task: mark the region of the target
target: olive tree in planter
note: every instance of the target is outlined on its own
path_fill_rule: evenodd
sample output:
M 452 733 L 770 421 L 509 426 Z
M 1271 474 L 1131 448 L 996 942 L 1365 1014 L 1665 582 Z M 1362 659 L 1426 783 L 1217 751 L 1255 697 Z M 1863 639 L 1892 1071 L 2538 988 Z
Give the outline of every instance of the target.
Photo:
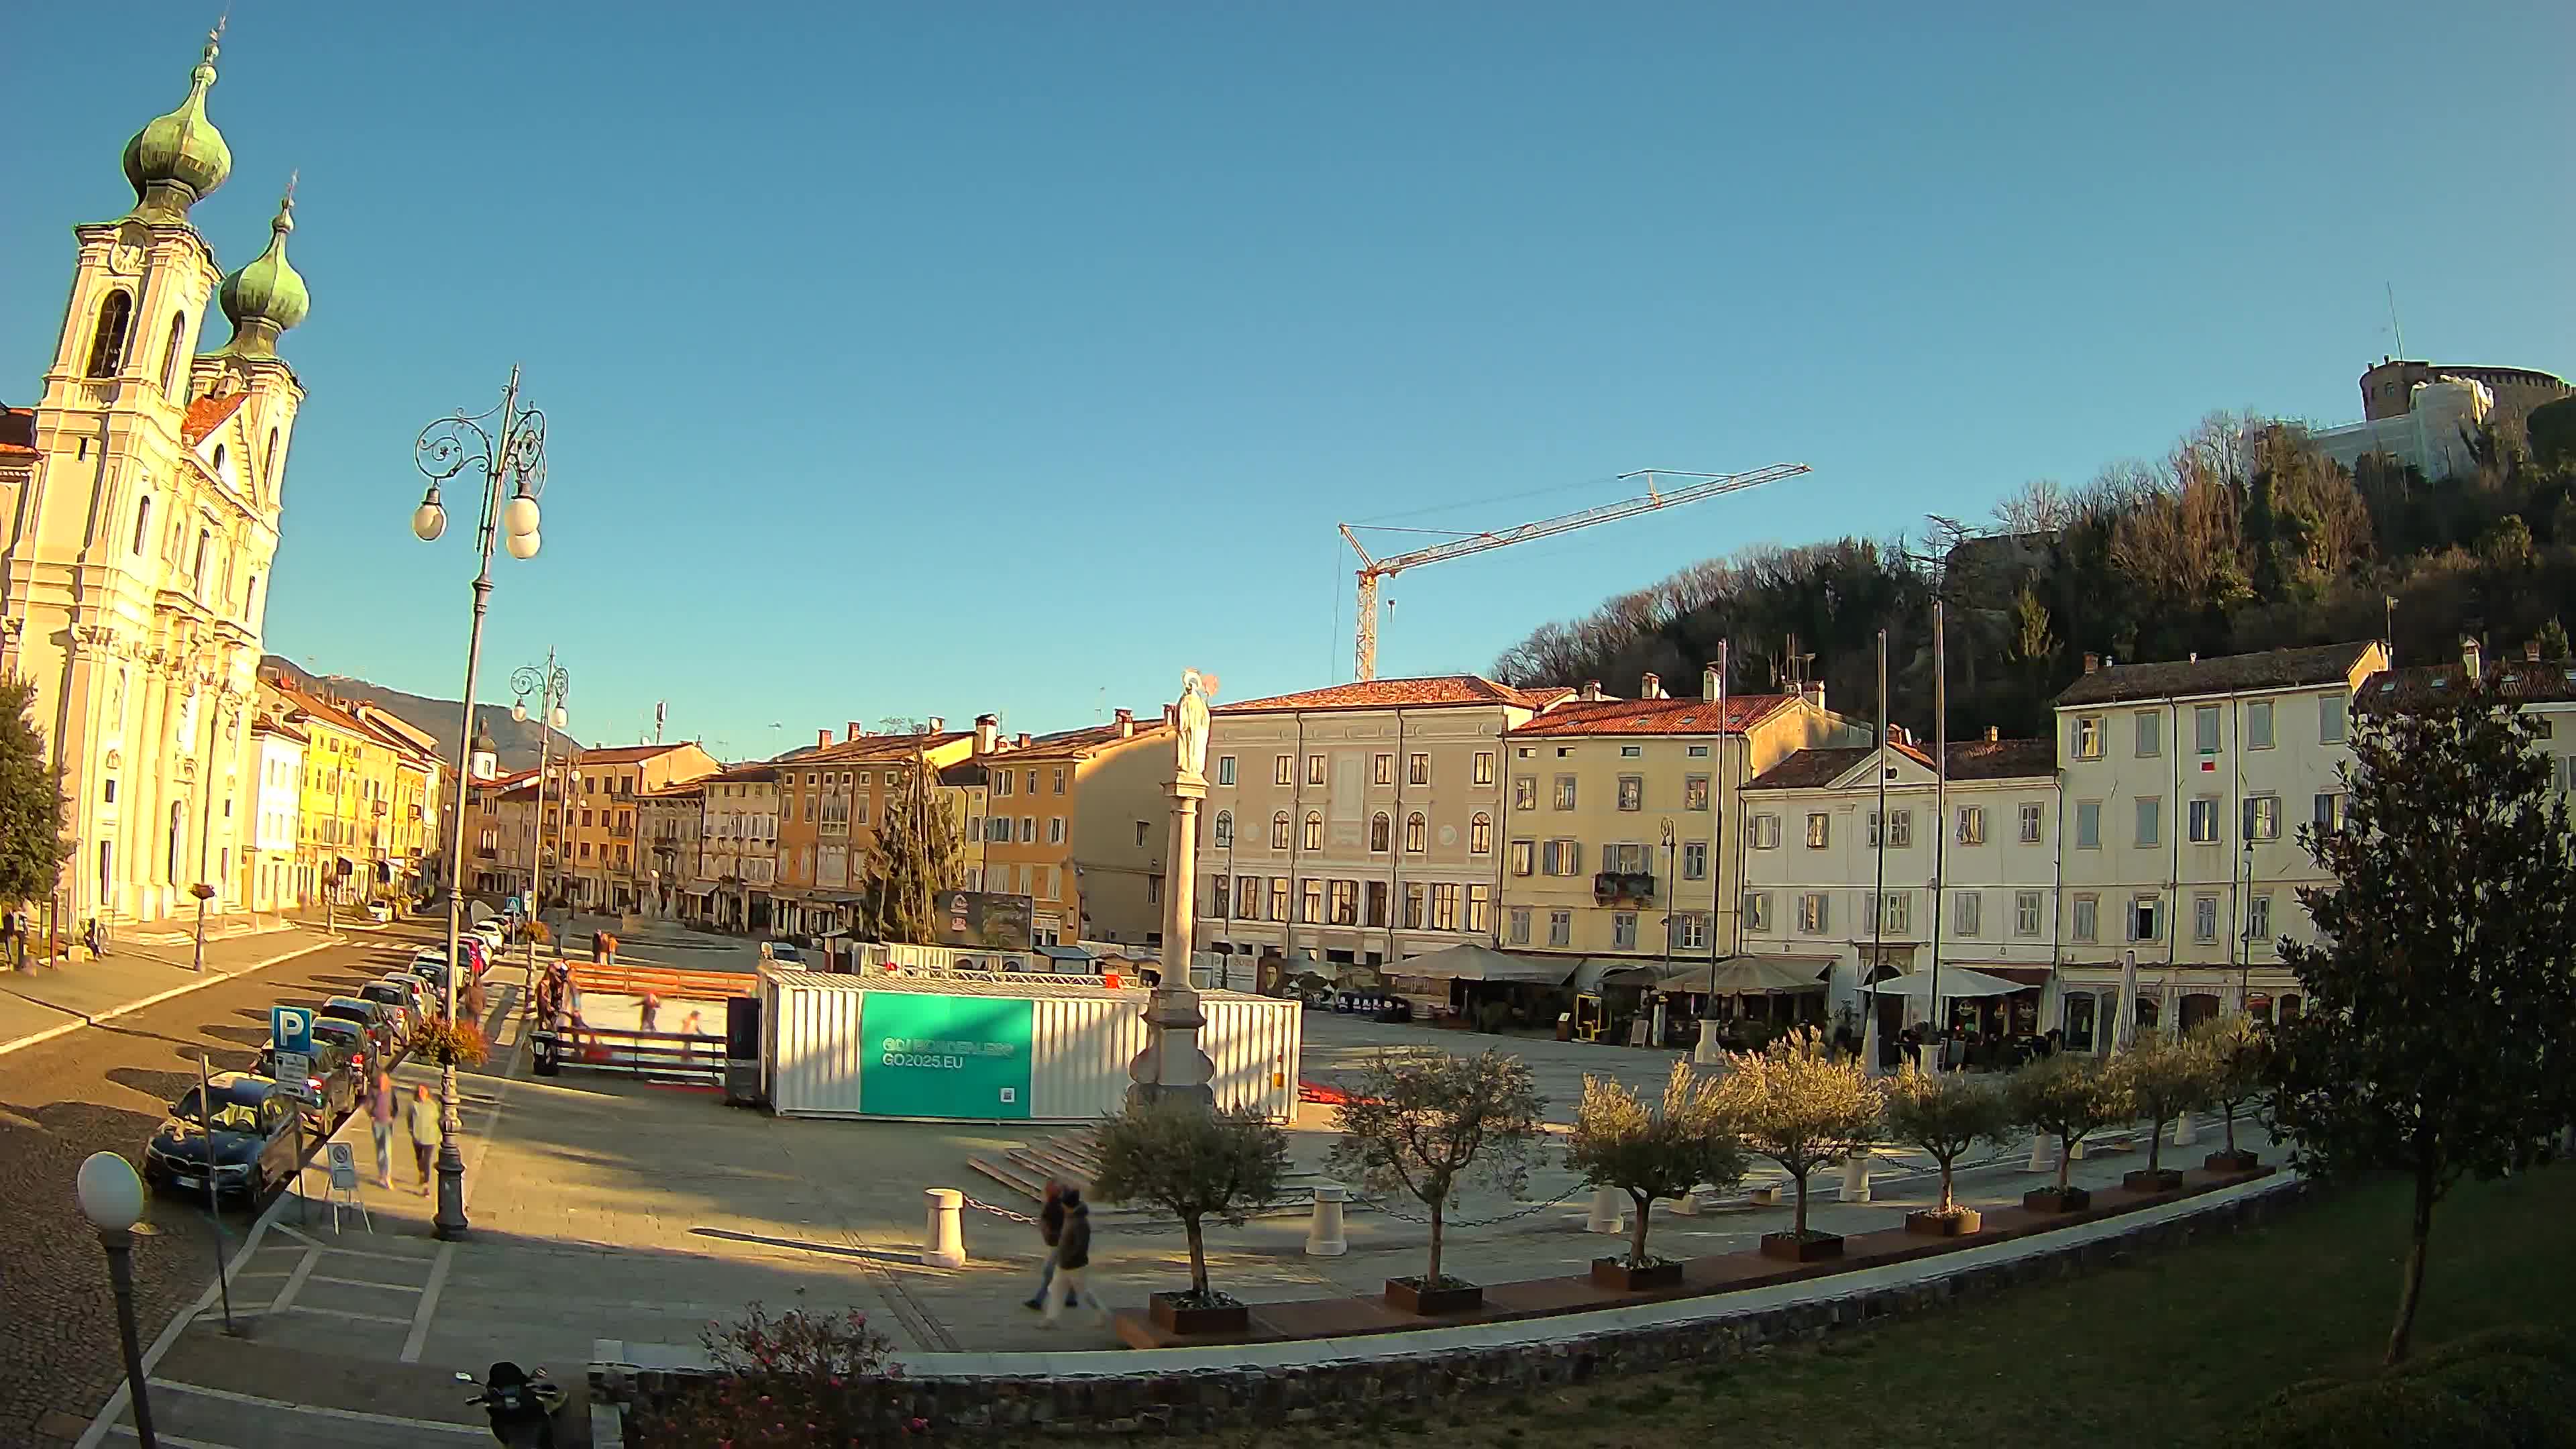
M 2238 1013 L 2210 1020 L 2195 1031 L 2194 1041 L 2207 1055 L 2209 1071 L 2209 1102 L 2221 1115 L 2225 1149 L 2207 1155 L 2203 1167 L 2214 1173 L 2247 1173 L 2261 1165 L 2258 1155 L 2238 1148 L 2235 1130 L 2236 1111 L 2258 1098 L 2265 1088 L 2271 1042 L 2261 1026 L 2248 1015 Z
M 1939 1200 L 1936 1209 L 1908 1213 L 1905 1222 L 1907 1232 L 1935 1236 L 1958 1236 L 1979 1232 L 1982 1214 L 1955 1204 L 1954 1173 L 1957 1161 L 1981 1141 L 2000 1140 L 2014 1125 L 2000 1089 L 1962 1073 L 1926 1074 L 1910 1070 L 1885 1087 L 1885 1126 L 1892 1140 L 1928 1153 L 1940 1167 Z
M 1386 1299 L 1393 1307 L 1424 1314 L 1468 1311 L 1482 1305 L 1481 1288 L 1442 1274 L 1445 1210 L 1470 1181 L 1515 1193 L 1524 1187 L 1545 1104 L 1525 1063 L 1496 1049 L 1466 1059 L 1436 1049 L 1380 1050 L 1365 1063 L 1335 1115 L 1342 1137 L 1329 1154 L 1329 1168 L 1370 1193 L 1411 1197 L 1427 1208 L 1430 1236 L 1427 1269 L 1419 1278 L 1386 1280 Z
M 1172 1214 L 1183 1226 L 1190 1254 L 1191 1288 L 1186 1294 L 1156 1292 L 1148 1298 L 1153 1321 L 1168 1331 L 1180 1334 L 1244 1332 L 1249 1312 L 1240 1301 L 1212 1289 L 1207 1268 L 1202 1223 L 1211 1216 L 1232 1226 L 1276 1197 L 1288 1165 L 1286 1137 L 1280 1128 L 1249 1109 L 1212 1112 L 1203 1105 L 1168 1098 L 1130 1105 L 1103 1123 L 1094 1138 L 1098 1164 L 1090 1191 L 1103 1202 L 1143 1201 Z
M 1606 1257 L 1593 1260 L 1590 1275 L 1598 1285 L 1630 1291 L 1680 1284 L 1682 1262 L 1651 1257 L 1646 1247 L 1652 1201 L 1658 1198 L 1679 1198 L 1706 1182 L 1724 1190 L 1741 1180 L 1747 1161 L 1743 1146 L 1725 1116 L 1716 1079 L 1696 1077 L 1687 1059 L 1674 1061 L 1659 1111 L 1616 1079 L 1586 1076 L 1568 1150 L 1568 1164 L 1588 1186 L 1617 1188 L 1630 1195 L 1636 1215 L 1626 1258 Z
M 1836 1061 L 1819 1032 L 1809 1026 L 1775 1039 L 1760 1053 L 1730 1054 L 1718 1097 L 1724 1114 L 1742 1134 L 1748 1150 L 1778 1164 L 1794 1181 L 1797 1199 L 1791 1232 L 1763 1234 L 1759 1246 L 1764 1255 L 1804 1262 L 1841 1257 L 1842 1237 L 1809 1229 L 1809 1175 L 1868 1146 L 1879 1129 L 1881 1097 L 1858 1061 Z
M 2070 1184 L 2071 1167 L 2076 1148 L 2093 1133 L 2131 1116 L 2127 1084 L 2090 1057 L 2061 1053 L 2031 1063 L 2012 1075 L 2005 1088 L 2007 1111 L 2014 1124 L 2057 1139 L 2060 1150 L 2056 1185 L 2025 1193 L 2024 1207 L 2036 1212 L 2076 1212 L 2089 1208 L 2089 1193 Z
M 2139 1045 L 2115 1061 L 2110 1071 L 2127 1092 L 2133 1113 L 2150 1123 L 2147 1167 L 2124 1175 L 2122 1187 L 2133 1192 L 2167 1192 L 2181 1186 L 2181 1171 L 2162 1168 L 2160 1159 L 2166 1126 L 2181 1115 L 2205 1105 L 2209 1098 L 2209 1058 L 2196 1042 L 2157 1038 Z

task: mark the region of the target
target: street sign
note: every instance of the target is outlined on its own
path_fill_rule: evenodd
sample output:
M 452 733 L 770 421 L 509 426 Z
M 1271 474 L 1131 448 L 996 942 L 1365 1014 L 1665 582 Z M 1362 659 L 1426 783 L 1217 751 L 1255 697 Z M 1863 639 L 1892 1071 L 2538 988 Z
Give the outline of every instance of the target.
M 309 1052 L 281 1050 L 274 1054 L 274 1078 L 288 1095 L 310 1102 L 315 1098 L 310 1085 L 312 1075 L 312 1061 Z
M 309 1056 L 313 1050 L 311 1029 L 314 1013 L 310 1008 L 280 1005 L 271 1009 L 271 1033 L 273 1046 L 280 1052 L 291 1052 Z M 299 1072 L 296 1079 L 300 1082 L 306 1074 Z
M 357 1187 L 357 1170 L 353 1147 L 350 1143 L 334 1140 L 327 1145 L 328 1173 L 331 1188 L 336 1191 L 351 1191 Z

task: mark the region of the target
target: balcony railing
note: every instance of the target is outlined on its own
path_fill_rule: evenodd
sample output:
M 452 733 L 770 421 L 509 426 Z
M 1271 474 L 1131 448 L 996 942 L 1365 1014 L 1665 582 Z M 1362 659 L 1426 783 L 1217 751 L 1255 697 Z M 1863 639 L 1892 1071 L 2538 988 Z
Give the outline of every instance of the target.
M 1645 903 L 1654 900 L 1655 878 L 1651 872 L 1602 871 L 1594 876 L 1595 903 Z

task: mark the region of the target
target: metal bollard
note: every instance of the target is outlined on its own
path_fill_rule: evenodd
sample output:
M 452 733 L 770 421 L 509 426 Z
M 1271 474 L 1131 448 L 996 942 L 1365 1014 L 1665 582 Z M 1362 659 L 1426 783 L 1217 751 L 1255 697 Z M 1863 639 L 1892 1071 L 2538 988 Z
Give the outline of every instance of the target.
M 1588 1214 L 1585 1231 L 1608 1234 L 1622 1233 L 1623 1209 L 1627 1197 L 1620 1189 L 1604 1187 L 1596 1189 Z
M 962 1216 L 965 1194 L 955 1189 L 936 1188 L 925 1190 L 926 1220 L 923 1260 L 930 1265 L 951 1268 L 965 1267 L 967 1258 L 962 1239 Z
M 1342 1256 L 1349 1250 L 1344 1230 L 1344 1204 L 1348 1196 L 1348 1188 L 1327 1185 L 1314 1188 L 1310 1227 L 1304 1250 L 1308 1256 Z

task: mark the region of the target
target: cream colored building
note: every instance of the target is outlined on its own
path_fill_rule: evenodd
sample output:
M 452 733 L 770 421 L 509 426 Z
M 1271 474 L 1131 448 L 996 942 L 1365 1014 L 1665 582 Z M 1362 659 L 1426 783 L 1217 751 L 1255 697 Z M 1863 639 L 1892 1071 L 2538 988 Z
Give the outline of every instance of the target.
M 1212 713 L 1204 836 L 1199 845 L 1199 948 L 1281 958 L 1383 966 L 1467 941 L 1496 942 L 1503 894 L 1504 761 L 1509 733 L 1564 697 L 1565 690 L 1521 690 L 1471 674 L 1367 681 L 1224 705 Z
M 636 909 L 651 883 L 650 870 L 637 833 L 637 796 L 718 772 L 720 763 L 694 742 L 592 748 L 581 751 L 570 767 L 570 796 L 563 810 L 564 884 L 578 910 L 623 913 Z M 555 899 L 555 887 L 547 886 L 548 899 Z
M 640 909 L 658 918 L 669 919 L 681 916 L 697 866 L 706 790 L 700 779 L 643 793 L 637 797 L 637 817 L 647 877 Z
M 2087 658 L 2086 671 L 2055 702 L 2064 802 L 2061 1003 L 2051 1018 L 2065 1027 L 2070 1048 L 2108 1050 L 2117 1019 L 2124 956 L 2135 953 L 2139 988 L 2129 1009 L 2168 1025 L 2214 1015 L 2241 989 L 2258 1017 L 2291 1008 L 2299 987 L 2280 961 L 2277 942 L 2312 934 L 2295 892 L 2326 880 L 2297 840 L 2300 825 L 2339 819 L 2343 800 L 2337 770 L 2351 760 L 2348 739 L 2355 691 L 2389 664 L 2385 648 L 2374 641 L 2165 663 L 2112 666 Z
M 1735 885 L 1743 861 L 1727 823 L 1740 818 L 1737 796 L 1748 780 L 1795 750 L 1866 741 L 1870 730 L 1826 711 L 1821 687 L 1797 694 L 1731 695 L 1719 709 L 1717 672 L 1711 667 L 1692 696 L 1672 698 L 1655 675 L 1645 675 L 1636 700 L 1604 696 L 1595 685 L 1512 728 L 1506 740 L 1502 941 L 1505 949 L 1659 963 L 1716 958 L 1739 950 Z
M 257 753 L 257 773 L 251 799 L 253 830 L 245 902 L 250 911 L 274 914 L 295 909 L 301 905 L 296 860 L 300 838 L 301 794 L 307 738 L 305 731 L 264 712 L 257 715 L 250 734 Z
M 977 739 L 990 747 L 975 757 L 987 770 L 983 887 L 990 892 L 1031 896 L 1033 941 L 1039 945 L 1071 945 L 1080 940 L 1159 945 L 1170 805 L 1166 789 L 1174 764 L 1172 727 L 1164 720 L 1139 721 L 1123 707 L 1107 724 L 1005 742 L 994 735 L 990 716 L 978 721 Z
M 1862 978 L 1929 970 L 1936 957 L 1944 967 L 1968 967 L 2022 983 L 2026 989 L 2001 1004 L 2021 1031 L 2037 1031 L 2058 949 L 2058 788 L 2051 741 L 1987 739 L 1949 744 L 1946 792 L 1938 781 L 1930 748 L 1911 742 L 1803 750 L 1772 765 L 1745 787 L 1741 812 L 1743 951 L 1806 969 L 1828 983 L 1828 1011 L 1859 1030 Z M 1902 1026 L 1892 999 L 1882 1011 L 1882 1027 L 1891 1034 Z
M 701 823 L 699 862 L 691 887 L 690 917 L 726 930 L 766 930 L 772 928 L 779 810 L 779 778 L 785 766 L 762 762 L 731 766 L 701 780 L 705 793 Z
M 62 773 L 75 852 L 60 893 L 67 920 L 137 921 L 193 912 L 192 884 L 214 885 L 213 910 L 238 911 L 250 901 L 259 752 L 250 735 L 268 575 L 278 545 L 284 471 L 304 388 L 275 345 L 308 311 L 306 287 L 285 258 L 292 204 L 280 206 L 264 253 L 226 276 L 189 210 L 230 175 L 231 155 L 205 111 L 217 50 L 210 41 L 178 109 L 151 121 L 126 146 L 123 166 L 137 202 L 118 220 L 80 225 L 63 321 L 23 445 L 12 446 L 6 551 L 0 555 L 0 666 L 36 682 L 35 718 Z M 232 325 L 228 342 L 198 350 L 218 306 Z

